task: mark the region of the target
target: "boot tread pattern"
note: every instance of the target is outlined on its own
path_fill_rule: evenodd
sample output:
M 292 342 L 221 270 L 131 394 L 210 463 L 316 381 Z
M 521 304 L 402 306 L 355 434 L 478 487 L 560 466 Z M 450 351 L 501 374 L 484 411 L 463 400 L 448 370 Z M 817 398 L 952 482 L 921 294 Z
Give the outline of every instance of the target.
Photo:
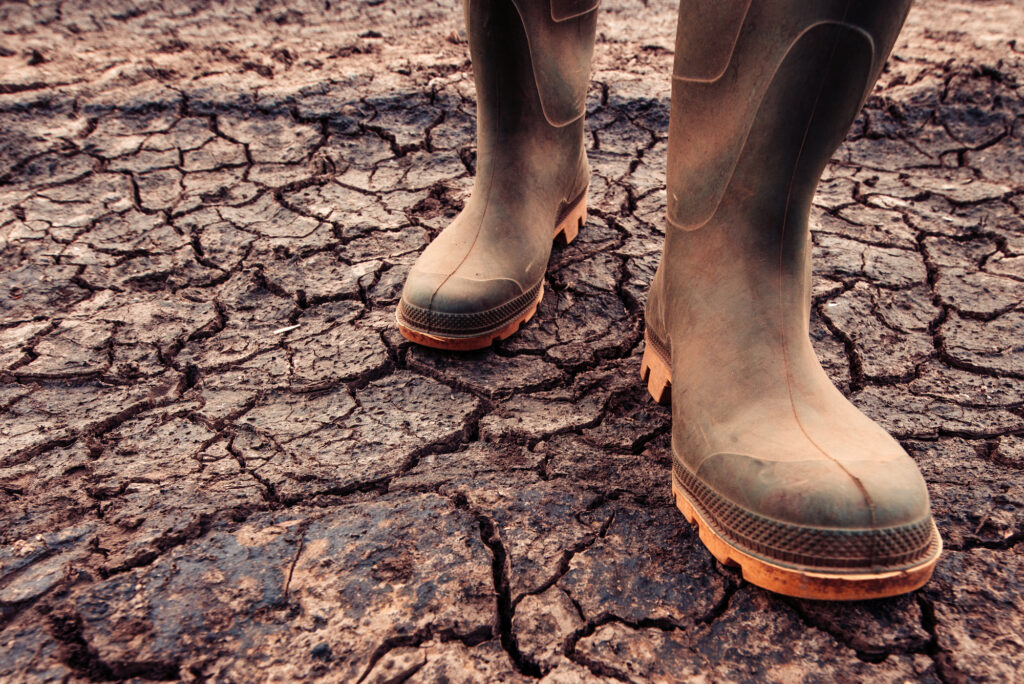
M 699 539 L 719 562 L 728 567 L 739 568 L 744 579 L 755 585 L 783 595 L 813 600 L 865 600 L 896 596 L 919 589 L 930 579 L 941 550 L 941 541 L 934 557 L 914 567 L 893 571 L 871 572 L 825 573 L 810 569 L 800 570 L 782 566 L 753 556 L 730 544 L 714 531 L 703 514 L 692 504 L 673 475 L 672 489 L 676 505 L 688 522 L 697 526 Z M 939 539 L 937 531 L 934 536 Z

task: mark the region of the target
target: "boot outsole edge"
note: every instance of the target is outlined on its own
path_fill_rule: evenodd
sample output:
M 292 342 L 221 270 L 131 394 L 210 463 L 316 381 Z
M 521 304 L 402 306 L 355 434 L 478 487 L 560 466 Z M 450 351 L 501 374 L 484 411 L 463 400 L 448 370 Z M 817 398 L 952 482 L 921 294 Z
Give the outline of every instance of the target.
M 873 573 L 828 573 L 796 569 L 775 564 L 753 556 L 737 548 L 716 533 L 707 520 L 689 499 L 682 486 L 673 475 L 672 489 L 676 506 L 690 523 L 696 525 L 701 542 L 716 559 L 727 567 L 739 568 L 743 578 L 752 584 L 781 595 L 805 599 L 843 601 L 867 600 L 901 595 L 918 589 L 928 582 L 932 575 L 942 549 L 941 537 L 934 531 L 937 544 L 934 555 L 920 564 L 904 569 Z

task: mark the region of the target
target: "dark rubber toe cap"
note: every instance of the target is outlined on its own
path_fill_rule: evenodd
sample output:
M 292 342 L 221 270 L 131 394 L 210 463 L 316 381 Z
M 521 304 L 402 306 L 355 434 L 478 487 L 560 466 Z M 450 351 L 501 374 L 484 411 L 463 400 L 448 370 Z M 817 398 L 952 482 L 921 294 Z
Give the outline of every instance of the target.
M 785 461 L 766 460 L 743 454 L 719 453 L 704 460 L 696 473 L 698 477 L 725 497 L 738 505 L 773 519 L 792 524 L 854 529 L 858 528 L 898 526 L 917 521 L 929 514 L 929 499 L 924 480 L 910 457 L 879 462 L 866 461 L 839 464 L 825 459 Z
M 910 457 L 839 464 L 828 459 L 775 461 L 734 453 L 717 453 L 703 460 L 695 474 L 677 461 L 675 468 L 677 478 L 722 536 L 739 546 L 773 561 L 825 568 L 860 568 L 897 567 L 917 563 L 928 555 L 933 533 L 929 499 L 923 479 Z
M 519 317 L 532 306 L 540 291 L 541 282 L 525 291 L 516 281 L 508 278 L 475 279 L 456 275 L 425 273 L 414 268 L 406 281 L 399 307 L 399 316 L 404 324 L 416 330 L 430 334 L 448 337 L 463 337 L 479 335 L 501 328 Z

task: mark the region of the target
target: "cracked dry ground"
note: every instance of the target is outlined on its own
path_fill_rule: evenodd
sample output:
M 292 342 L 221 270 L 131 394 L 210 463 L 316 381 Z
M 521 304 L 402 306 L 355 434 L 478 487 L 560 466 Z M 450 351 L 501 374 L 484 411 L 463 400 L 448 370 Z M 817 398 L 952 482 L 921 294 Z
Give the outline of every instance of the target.
M 947 550 L 930 585 L 905 598 L 843 605 L 783 599 L 752 587 L 712 559 L 672 505 L 669 489 L 669 411 L 651 403 L 638 379 L 644 296 L 662 245 L 669 78 L 676 7 L 669 1 L 606 0 L 588 109 L 592 215 L 576 243 L 554 251 L 540 313 L 519 334 L 487 352 L 456 356 L 409 346 L 393 328 L 393 309 L 409 264 L 466 200 L 474 164 L 474 94 L 456 0 L 104 3 L 38 1 L 0 4 L 0 681 L 321 678 L 334 681 L 709 680 L 1010 681 L 1024 677 L 1024 183 L 1024 55 L 1013 37 L 1024 24 L 1024 7 L 998 2 L 921 1 L 914 9 L 882 81 L 822 180 L 814 208 L 815 282 L 811 334 L 832 379 L 866 412 L 899 437 L 924 471 Z

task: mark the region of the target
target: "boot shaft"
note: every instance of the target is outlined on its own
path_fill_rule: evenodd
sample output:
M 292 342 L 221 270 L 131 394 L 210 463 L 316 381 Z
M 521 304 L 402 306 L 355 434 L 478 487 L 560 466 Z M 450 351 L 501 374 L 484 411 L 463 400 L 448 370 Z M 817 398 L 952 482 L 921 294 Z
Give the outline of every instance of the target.
M 794 382 L 791 368 L 807 368 L 807 378 L 820 374 L 808 337 L 811 278 L 811 257 L 808 221 L 811 201 L 822 170 L 845 135 L 881 71 L 909 8 L 909 0 L 739 0 L 725 4 L 683 0 L 680 10 L 670 127 L 667 188 L 668 222 L 664 252 L 647 303 L 648 329 L 696 382 L 714 386 L 786 387 Z M 690 356 L 706 361 L 691 365 Z
M 534 177 L 543 183 L 565 184 L 566 180 L 549 177 L 562 168 L 577 169 L 582 151 L 583 119 L 596 26 L 596 0 L 465 0 L 464 7 L 477 93 L 478 176 L 488 175 L 490 164 L 496 163 L 523 179 Z
M 734 0 L 718 3 L 682 0 L 676 42 L 669 145 L 668 219 L 671 226 L 692 231 L 708 223 L 724 203 L 748 203 L 752 214 L 778 222 L 780 210 L 792 219 L 804 215 L 820 173 L 852 123 L 882 69 L 909 8 L 910 0 Z M 738 178 L 744 165 L 754 177 Z

